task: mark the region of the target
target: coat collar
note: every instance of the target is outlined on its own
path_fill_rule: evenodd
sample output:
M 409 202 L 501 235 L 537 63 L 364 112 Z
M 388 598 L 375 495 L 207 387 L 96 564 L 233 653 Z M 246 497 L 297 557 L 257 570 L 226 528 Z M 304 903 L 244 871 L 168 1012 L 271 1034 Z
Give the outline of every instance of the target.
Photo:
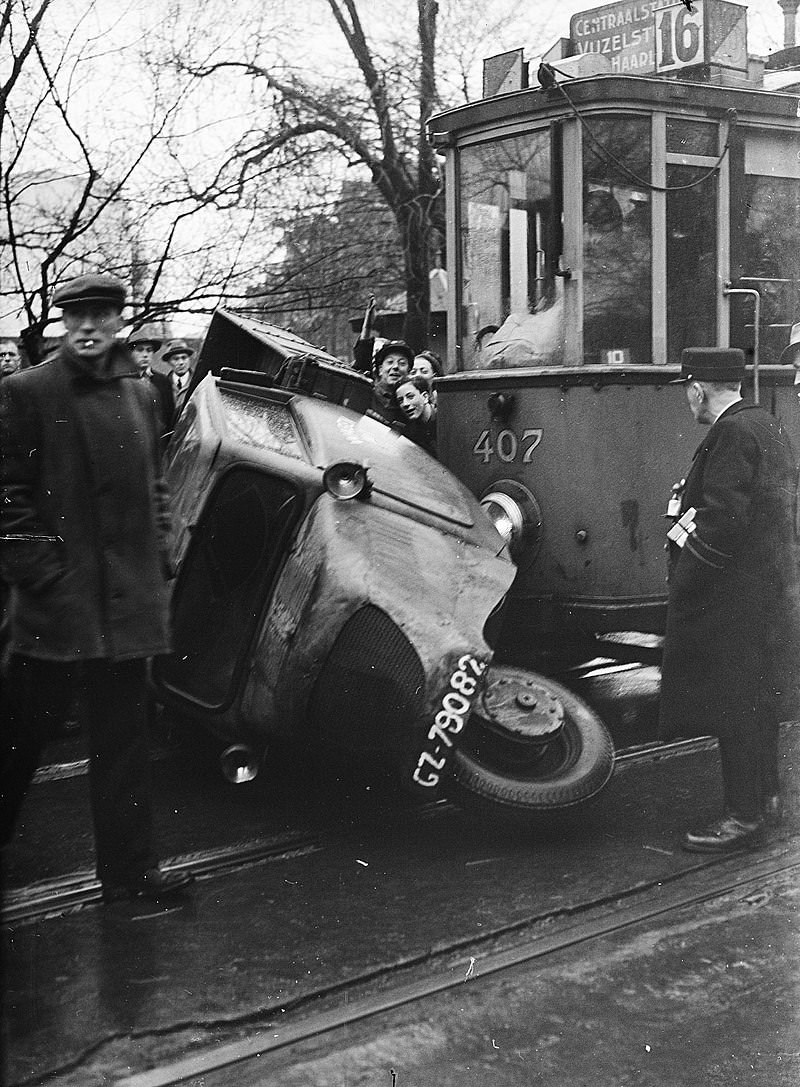
M 747 403 L 743 400 L 739 400 L 729 406 L 720 413 L 712 425 L 712 427 L 723 418 L 736 414 L 740 411 L 755 406 Z
M 720 414 L 709 428 L 707 433 L 697 447 L 693 455 L 693 462 L 706 446 L 713 431 L 716 426 L 723 418 L 727 418 L 739 413 L 743 410 L 748 410 L 756 406 L 744 400 L 739 400 L 729 406 Z
M 113 344 L 107 358 L 107 364 L 98 370 L 89 360 L 85 360 L 72 351 L 62 342 L 59 352 L 60 357 L 76 379 L 103 384 L 127 377 L 140 378 L 140 370 L 127 347 L 120 343 Z

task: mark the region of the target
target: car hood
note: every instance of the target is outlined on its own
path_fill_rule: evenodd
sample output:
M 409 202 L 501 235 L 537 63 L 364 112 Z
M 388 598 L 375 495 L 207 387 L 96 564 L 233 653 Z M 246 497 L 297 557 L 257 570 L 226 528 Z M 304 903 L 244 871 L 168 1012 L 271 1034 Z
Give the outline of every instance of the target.
M 361 416 L 335 405 L 307 398 L 298 398 L 292 402 L 292 410 L 315 466 L 324 469 L 337 462 L 350 461 L 366 466 L 373 489 L 404 504 L 436 515 L 464 527 L 475 525 L 475 500 L 462 484 L 441 464 L 398 432 L 369 416 Z

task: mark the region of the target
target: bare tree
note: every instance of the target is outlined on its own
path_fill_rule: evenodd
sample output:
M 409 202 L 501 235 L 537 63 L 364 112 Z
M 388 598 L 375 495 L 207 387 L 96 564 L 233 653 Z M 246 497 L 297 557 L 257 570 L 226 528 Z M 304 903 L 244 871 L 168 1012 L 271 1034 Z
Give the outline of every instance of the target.
M 258 61 L 264 42 L 256 41 L 250 59 L 213 59 L 205 63 L 179 62 L 199 78 L 206 79 L 235 71 L 262 84 L 270 109 L 259 116 L 259 126 L 244 133 L 218 177 L 208 187 L 237 198 L 259 175 L 265 164 L 279 161 L 296 169 L 312 155 L 327 155 L 336 152 L 364 166 L 395 221 L 402 254 L 408 313 L 406 335 L 412 343 L 423 343 L 427 328 L 430 256 L 443 235 L 441 187 L 434 151 L 427 140 L 425 126 L 437 103 L 435 79 L 437 0 L 416 0 L 416 40 L 411 59 L 393 55 L 383 60 L 371 45 L 355 0 L 327 0 L 327 8 L 349 52 L 351 65 L 335 82 L 315 80 L 303 72 Z M 353 65 L 361 82 L 352 78 Z
M 11 58 L 0 87 L 0 187 L 3 195 L 0 266 L 0 302 L 22 307 L 33 344 L 49 325 L 51 288 L 64 276 L 103 266 L 130 282 L 135 322 L 211 311 L 218 302 L 252 307 L 255 295 L 266 312 L 284 315 L 294 306 L 350 307 L 355 289 L 354 261 L 365 277 L 395 293 L 398 275 L 407 290 L 408 338 L 418 345 L 426 336 L 431 260 L 443 243 L 441 178 L 424 129 L 432 110 L 464 98 L 472 65 L 467 28 L 499 48 L 499 23 L 521 2 L 496 0 L 492 26 L 479 0 L 403 0 L 399 18 L 390 0 L 273 0 L 266 6 L 235 0 L 164 0 L 154 21 L 134 6 L 113 12 L 95 0 L 62 5 L 43 0 L 8 0 L 0 20 L 0 50 Z M 358 222 L 330 211 L 342 195 L 344 177 L 368 181 L 395 224 L 393 245 L 370 233 L 370 200 Z M 367 258 L 372 244 L 381 245 L 380 276 Z M 363 247 L 357 257 L 348 231 L 356 230 Z M 436 83 L 447 87 L 443 102 Z
M 345 359 L 351 355 L 353 334 L 348 318 L 362 313 L 368 296 L 386 299 L 404 292 L 403 261 L 393 217 L 374 187 L 367 179 L 346 178 L 334 200 L 324 191 L 313 206 L 289 210 L 275 224 L 282 232 L 282 260 L 251 289 L 253 313 L 276 323 L 290 325 L 295 332 Z
M 2 91 L 2 184 L 7 282 L 3 284 L 3 293 L 18 292 L 28 321 L 26 345 L 30 354 L 37 357 L 39 340 L 48 321 L 50 292 L 59 270 L 75 259 L 77 248 L 84 245 L 108 210 L 115 207 L 129 180 L 159 135 L 158 121 L 124 164 L 113 172 L 92 146 L 70 103 L 92 44 L 87 38 L 76 48 L 79 25 L 73 25 L 54 49 L 54 35 L 45 33 L 50 1 L 46 0 L 32 14 L 24 0 L 10 0 L 0 24 L 0 42 L 12 57 L 11 73 Z M 48 155 L 43 154 L 43 138 L 49 140 Z
M 148 48 L 135 27 L 101 21 L 102 7 L 89 0 L 70 11 L 45 0 L 34 11 L 26 0 L 9 0 L 0 18 L 0 51 L 11 60 L 0 89 L 0 189 L 2 193 L 0 236 L 0 300 L 6 316 L 21 311 L 27 326 L 22 335 L 32 361 L 39 357 L 45 332 L 52 319 L 50 305 L 53 287 L 63 278 L 98 268 L 113 272 L 130 284 L 136 322 L 183 313 L 209 313 L 227 292 L 242 298 L 261 269 L 247 244 L 259 215 L 258 194 L 249 194 L 222 221 L 212 203 L 186 183 L 186 170 L 178 155 L 183 145 L 196 145 L 201 125 L 188 109 L 195 81 L 189 75 L 170 80 L 142 62 Z
M 311 178 L 316 160 L 336 155 L 369 179 L 393 217 L 402 258 L 407 303 L 406 338 L 417 347 L 425 341 L 429 314 L 429 271 L 444 242 L 442 184 L 436 156 L 427 138 L 426 125 L 434 110 L 465 100 L 476 68 L 475 55 L 495 53 L 524 8 L 530 32 L 530 5 L 506 0 L 490 5 L 472 0 L 412 0 L 390 4 L 382 0 L 300 0 L 279 10 L 271 27 L 253 20 L 245 32 L 223 43 L 215 33 L 182 46 L 173 63 L 220 88 L 237 76 L 250 93 L 256 119 L 239 138 L 219 174 L 209 181 L 209 187 L 230 199 L 263 182 L 266 167 Z M 192 16 L 208 15 L 208 28 L 221 18 L 214 0 L 198 0 Z M 277 24 L 294 26 L 294 37 L 283 36 L 278 49 L 274 39 Z M 440 73 L 446 92 L 439 95 Z M 322 36 L 326 21 L 332 33 Z

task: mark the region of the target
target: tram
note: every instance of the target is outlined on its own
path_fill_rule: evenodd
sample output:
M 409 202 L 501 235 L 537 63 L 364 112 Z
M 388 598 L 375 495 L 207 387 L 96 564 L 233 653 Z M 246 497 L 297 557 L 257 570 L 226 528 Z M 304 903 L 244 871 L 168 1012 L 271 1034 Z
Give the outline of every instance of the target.
M 742 346 L 750 358 L 748 393 L 781 418 L 800 449 L 795 359 L 800 360 L 800 73 L 791 47 L 764 63 L 746 56 L 745 8 L 718 0 L 627 0 L 575 16 L 570 35 L 539 67 L 539 87 L 527 87 L 521 50 L 500 60 L 483 100 L 432 117 L 429 137 L 445 159 L 450 280 L 447 374 L 437 380 L 439 464 L 366 414 L 364 378 L 259 324 L 219 312 L 212 323 L 193 380 L 195 391 L 168 449 L 169 478 L 183 530 L 175 549 L 176 650 L 156 671 L 156 697 L 228 740 L 234 781 L 251 776 L 249 750 L 284 732 L 310 749 L 389 758 L 408 785 L 430 797 L 439 790 L 478 810 L 533 822 L 577 808 L 601 791 L 613 771 L 613 743 L 602 719 L 559 679 L 564 664 L 600 647 L 606 656 L 655 654 L 666 612 L 665 520 L 666 505 L 700 438 L 681 390 L 671 386 L 685 346 Z M 276 536 L 270 487 L 293 516 Z
M 664 628 L 666 596 L 663 516 L 672 485 L 685 471 L 701 436 L 673 379 L 678 375 L 682 349 L 691 346 L 741 346 L 750 360 L 747 394 L 781 418 L 800 451 L 800 417 L 795 386 L 800 255 L 800 50 L 787 48 L 765 61 L 747 57 L 745 7 L 699 0 L 688 7 L 682 3 L 612 4 L 572 17 L 572 38 L 548 54 L 528 86 L 520 51 L 493 60 L 507 65 L 497 93 L 430 119 L 429 137 L 445 161 L 450 282 L 447 374 L 438 384 L 440 458 L 475 493 L 508 543 L 518 568 L 498 645 L 498 657 L 535 667 L 557 646 L 627 640 L 620 632 L 641 632 L 652 643 Z

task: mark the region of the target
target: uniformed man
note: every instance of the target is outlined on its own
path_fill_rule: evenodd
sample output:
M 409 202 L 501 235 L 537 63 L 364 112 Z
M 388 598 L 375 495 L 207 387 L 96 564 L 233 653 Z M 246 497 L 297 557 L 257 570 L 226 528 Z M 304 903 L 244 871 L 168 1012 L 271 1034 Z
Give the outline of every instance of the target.
M 0 464 L 0 561 L 3 578 L 9 585 L 10 660 L 3 688 L 2 772 L 0 794 L 3 840 L 9 839 L 16 815 L 44 748 L 67 712 L 78 675 L 85 692 L 89 750 L 89 780 L 98 874 L 105 901 L 140 895 L 154 899 L 174 895 L 191 881 L 190 875 L 160 869 L 153 838 L 146 714 L 148 657 L 169 652 L 167 512 L 160 470 L 159 436 L 153 401 L 128 348 L 116 338 L 126 297 L 124 285 L 113 275 L 84 275 L 57 288 L 52 303 L 62 309 L 66 333 L 57 352 L 40 365 L 5 378 L 0 384 L 0 432 L 3 454 Z
M 660 722 L 662 738 L 708 734 L 718 736 L 723 783 L 724 811 L 710 826 L 687 832 L 682 845 L 690 851 L 721 853 L 763 842 L 766 828 L 781 820 L 782 806 L 778 769 L 778 724 L 796 710 L 793 700 L 800 656 L 800 618 L 796 524 L 797 463 L 787 435 L 773 414 L 742 399 L 741 386 L 745 373 L 744 354 L 739 349 L 691 348 L 682 352 L 682 382 L 694 420 L 710 428 L 697 450 L 688 474 L 672 498 L 669 537 L 669 595 L 662 675 Z

